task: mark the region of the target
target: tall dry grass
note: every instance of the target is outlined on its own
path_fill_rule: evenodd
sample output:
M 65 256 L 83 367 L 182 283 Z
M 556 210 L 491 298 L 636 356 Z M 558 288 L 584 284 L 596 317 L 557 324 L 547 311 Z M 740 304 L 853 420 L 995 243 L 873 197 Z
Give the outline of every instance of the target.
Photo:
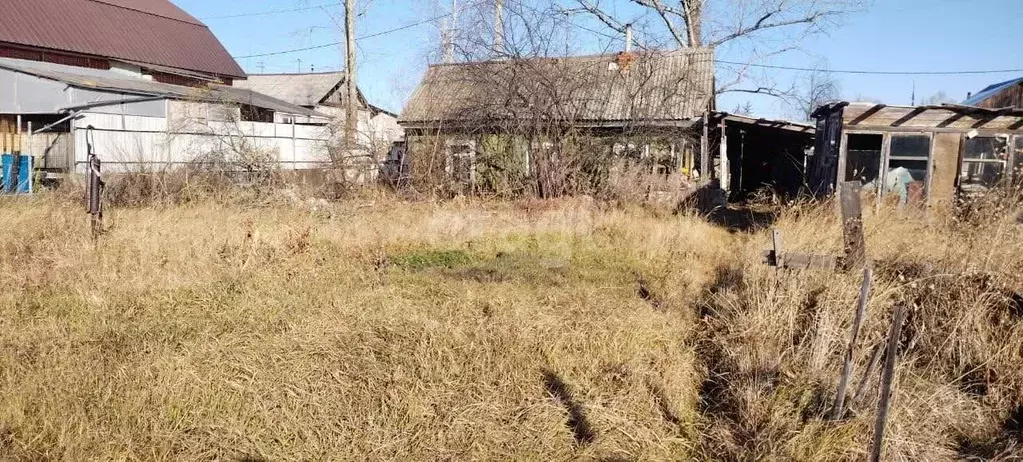
M 776 271 L 760 263 L 768 232 L 732 233 L 697 216 L 679 216 L 576 199 L 556 201 L 410 203 L 384 200 L 330 204 L 328 208 L 281 204 L 260 207 L 208 202 L 108 210 L 108 231 L 94 244 L 88 237 L 86 220 L 78 205 L 55 196 L 2 201 L 0 211 L 0 459 L 22 460 L 197 459 L 396 459 L 841 460 L 865 457 L 878 387 L 875 372 L 849 419 L 836 423 L 822 420 L 834 393 L 859 283 L 857 275 Z M 854 386 L 887 327 L 894 303 L 913 305 L 903 345 L 886 457 L 894 461 L 1017 456 L 1023 399 L 1019 300 L 1023 237 L 1015 223 L 1000 212 L 978 212 L 967 222 L 945 221 L 890 211 L 867 217 L 867 239 L 878 275 L 856 361 Z M 792 251 L 839 252 L 839 223 L 830 207 L 799 205 L 784 211 L 775 221 Z

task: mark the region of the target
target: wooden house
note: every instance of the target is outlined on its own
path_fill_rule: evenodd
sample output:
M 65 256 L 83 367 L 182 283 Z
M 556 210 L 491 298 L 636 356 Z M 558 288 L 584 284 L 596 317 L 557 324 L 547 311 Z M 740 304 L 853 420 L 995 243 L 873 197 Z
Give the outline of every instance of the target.
M 1023 181 L 1023 109 L 1009 107 L 998 109 L 960 105 L 896 106 L 882 104 L 839 102 L 821 107 L 813 114 L 817 121 L 817 137 L 813 156 L 809 159 L 808 186 L 818 196 L 834 193 L 839 182 L 859 181 L 877 194 L 878 201 L 887 200 L 928 208 L 944 208 L 960 194 L 979 194 L 992 188 Z
M 1010 80 L 994 84 L 989 86 L 977 93 L 970 95 L 963 104 L 966 105 L 993 109 L 998 108 L 1012 107 L 1023 109 L 1023 77 Z

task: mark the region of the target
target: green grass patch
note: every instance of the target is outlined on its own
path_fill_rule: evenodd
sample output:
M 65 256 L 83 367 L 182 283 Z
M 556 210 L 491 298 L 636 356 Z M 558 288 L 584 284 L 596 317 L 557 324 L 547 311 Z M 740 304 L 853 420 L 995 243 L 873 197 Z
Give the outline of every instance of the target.
M 472 255 L 463 250 L 456 249 L 450 250 L 428 249 L 418 249 L 397 254 L 390 256 L 389 260 L 391 264 L 402 269 L 418 271 L 433 268 L 454 268 L 470 264 L 475 260 Z

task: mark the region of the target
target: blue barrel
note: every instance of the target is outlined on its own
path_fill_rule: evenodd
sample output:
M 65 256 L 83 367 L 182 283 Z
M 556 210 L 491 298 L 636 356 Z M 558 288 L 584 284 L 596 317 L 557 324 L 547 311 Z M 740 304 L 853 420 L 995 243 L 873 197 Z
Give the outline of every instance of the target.
M 14 158 L 13 154 L 3 154 L 0 158 L 0 176 L 2 176 L 2 193 L 27 194 L 32 192 L 33 157 L 26 155 L 20 156 L 19 176 L 16 183 L 13 181 L 12 174 Z

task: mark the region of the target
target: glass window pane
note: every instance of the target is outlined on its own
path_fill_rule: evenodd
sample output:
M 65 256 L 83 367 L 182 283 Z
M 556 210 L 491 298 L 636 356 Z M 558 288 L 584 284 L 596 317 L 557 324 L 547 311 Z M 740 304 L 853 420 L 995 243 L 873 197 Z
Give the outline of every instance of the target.
M 914 203 L 923 203 L 926 196 L 926 188 L 928 160 L 912 160 L 890 159 L 889 166 L 885 179 L 885 193 L 891 193 L 898 197 L 901 204 Z
M 1008 157 L 1008 151 L 1007 149 L 1008 141 L 1007 137 L 978 137 L 967 139 L 964 144 L 964 159 L 975 160 L 998 160 L 1005 161 Z
M 891 140 L 890 157 L 913 157 L 930 158 L 930 147 L 931 141 L 929 136 L 923 135 L 892 135 Z
M 850 134 L 847 139 L 847 150 L 846 181 L 854 181 L 858 180 L 865 184 L 876 181 L 879 176 L 883 141 L 883 135 Z
M 996 186 L 1000 182 L 1003 177 L 1005 166 L 1004 162 L 988 162 L 964 161 L 962 170 L 960 183 L 962 191 L 968 195 L 975 193 L 981 193 Z

